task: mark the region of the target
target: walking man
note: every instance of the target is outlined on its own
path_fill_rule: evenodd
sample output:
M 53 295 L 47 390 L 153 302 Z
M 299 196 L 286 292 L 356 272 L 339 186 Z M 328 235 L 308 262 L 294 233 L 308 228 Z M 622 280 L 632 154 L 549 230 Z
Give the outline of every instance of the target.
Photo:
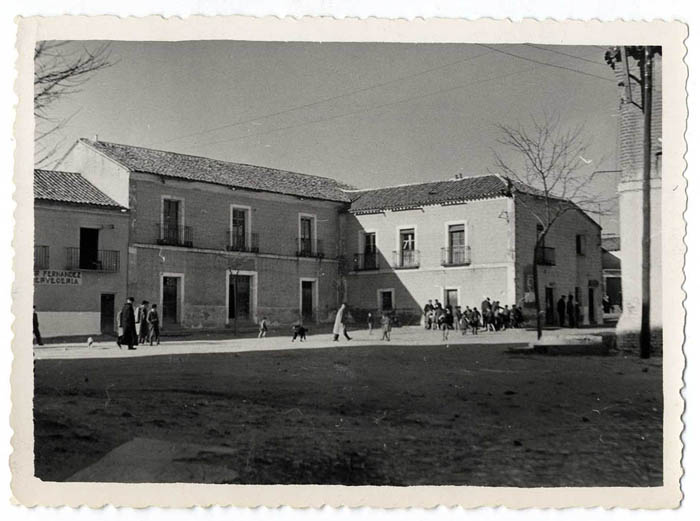
M 137 335 L 135 323 L 135 317 L 133 305 L 134 299 L 133 297 L 128 297 L 118 317 L 119 321 L 118 325 L 122 332 L 122 336 L 118 340 L 119 347 L 121 348 L 121 341 L 127 344 L 129 350 L 135 350 L 134 344 L 137 339 Z
M 563 294 L 557 303 L 557 309 L 559 320 L 559 327 L 565 327 L 566 309 L 566 302 L 565 297 Z
M 387 314 L 383 313 L 381 318 L 382 340 L 390 341 L 391 325 L 391 321 Z

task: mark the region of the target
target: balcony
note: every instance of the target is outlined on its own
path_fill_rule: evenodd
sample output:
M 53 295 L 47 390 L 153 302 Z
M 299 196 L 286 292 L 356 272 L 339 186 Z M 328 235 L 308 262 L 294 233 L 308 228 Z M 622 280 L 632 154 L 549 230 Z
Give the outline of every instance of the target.
M 471 264 L 471 250 L 469 246 L 463 245 L 459 246 L 454 246 L 441 248 L 441 265 L 446 267 L 453 266 L 465 266 Z
M 552 266 L 556 265 L 555 248 L 551 247 L 546 247 L 542 246 L 542 247 L 537 248 L 536 255 L 536 261 L 538 265 L 548 266 Z
M 66 270 L 80 270 L 110 272 L 118 272 L 120 268 L 120 252 L 111 250 L 89 250 L 76 247 L 67 247 Z
M 379 261 L 377 252 L 368 253 L 356 254 L 353 257 L 353 265 L 352 267 L 353 271 L 358 271 L 379 270 Z
M 242 252 L 257 253 L 259 252 L 258 239 L 258 233 L 250 233 L 249 236 L 233 233 L 229 231 L 227 234 L 226 250 L 232 252 Z
M 393 260 L 394 258 L 393 267 L 396 269 L 414 269 L 420 266 L 420 250 L 402 250 L 393 252 Z
M 324 256 L 322 241 L 306 238 L 297 238 L 295 243 L 296 253 L 297 257 L 312 257 L 323 258 Z
M 34 269 L 35 271 L 49 268 L 49 246 L 35 245 L 34 248 Z
M 193 247 L 193 239 L 191 227 L 187 226 L 173 225 L 168 225 L 161 223 L 155 223 L 156 233 L 156 244 L 163 245 L 189 247 L 189 248 Z

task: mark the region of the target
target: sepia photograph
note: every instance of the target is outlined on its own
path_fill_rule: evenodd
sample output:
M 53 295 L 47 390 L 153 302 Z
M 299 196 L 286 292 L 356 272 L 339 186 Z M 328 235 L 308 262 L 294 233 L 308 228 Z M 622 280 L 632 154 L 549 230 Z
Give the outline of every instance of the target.
M 78 483 L 514 487 L 518 488 L 613 487 L 654 488 L 669 485 L 664 450 L 664 362 L 682 355 L 677 342 L 664 343 L 664 271 L 667 228 L 662 227 L 665 137 L 664 46 L 615 38 L 603 44 L 381 42 L 327 41 L 36 39 L 33 57 L 33 231 L 32 344 L 32 380 L 33 476 L 43 482 Z

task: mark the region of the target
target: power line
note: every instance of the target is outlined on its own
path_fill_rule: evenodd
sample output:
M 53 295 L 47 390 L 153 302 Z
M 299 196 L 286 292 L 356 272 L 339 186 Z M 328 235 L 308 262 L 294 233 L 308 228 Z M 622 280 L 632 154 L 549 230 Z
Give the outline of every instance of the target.
M 587 58 L 571 54 L 556 50 L 549 47 L 543 47 L 532 44 L 527 43 L 524 45 L 534 48 L 561 55 L 580 60 L 589 63 L 601 66 L 607 67 L 607 64 L 589 59 Z
M 473 60 L 491 53 L 493 51 L 489 51 L 468 58 L 455 61 L 407 75 L 399 78 L 376 84 L 371 85 L 363 88 L 347 92 L 305 104 L 292 107 L 256 117 L 238 121 L 201 131 L 188 134 L 167 140 L 154 143 L 153 145 L 165 144 L 184 139 L 198 136 L 266 119 L 336 100 L 385 86 L 442 69 Z
M 277 128 L 267 131 L 239 136 L 202 144 L 203 147 L 236 141 L 253 137 L 261 136 L 285 130 L 296 128 L 310 124 L 329 121 L 340 118 L 354 115 L 403 103 L 462 89 L 471 86 L 482 83 L 532 71 L 532 68 L 520 70 L 502 75 L 487 78 L 449 88 L 390 102 L 375 106 L 369 107 L 346 113 L 335 115 L 330 117 L 317 119 Z
M 480 46 L 502 54 L 541 65 L 565 70 L 579 74 L 595 78 L 614 83 L 617 80 L 589 73 L 576 69 L 560 65 L 540 61 L 522 56 L 503 50 L 494 48 L 484 44 L 476 44 Z

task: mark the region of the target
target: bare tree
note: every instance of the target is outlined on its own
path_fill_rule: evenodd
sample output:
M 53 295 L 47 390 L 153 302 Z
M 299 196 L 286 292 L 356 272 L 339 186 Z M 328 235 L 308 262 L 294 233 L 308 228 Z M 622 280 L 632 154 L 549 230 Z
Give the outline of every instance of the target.
M 36 45 L 34 57 L 34 112 L 36 124 L 35 141 L 35 165 L 40 166 L 46 164 L 56 153 L 60 143 L 47 144 L 48 138 L 67 125 L 77 112 L 63 118 L 51 117 L 50 108 L 61 98 L 80 91 L 83 84 L 91 78 L 93 74 L 114 64 L 111 58 L 109 44 L 100 45 L 93 49 L 89 49 L 85 46 L 76 49 L 74 42 L 62 41 L 41 41 Z
M 603 198 L 594 192 L 594 178 L 604 172 L 597 168 L 600 162 L 588 158 L 590 143 L 584 136 L 583 127 L 566 128 L 561 125 L 559 118 L 546 114 L 540 118 L 532 117 L 529 129 L 522 125 L 496 125 L 500 135 L 496 142 L 516 158 L 509 160 L 499 152 L 494 151 L 495 165 L 499 172 L 510 180 L 511 194 L 518 205 L 528 211 L 538 223 L 537 236 L 533 253 L 533 278 L 538 340 L 542 334 L 542 325 L 538 278 L 538 266 L 544 253 L 545 238 L 557 221 L 570 211 L 585 211 L 589 213 L 603 213 L 603 206 L 613 199 Z

